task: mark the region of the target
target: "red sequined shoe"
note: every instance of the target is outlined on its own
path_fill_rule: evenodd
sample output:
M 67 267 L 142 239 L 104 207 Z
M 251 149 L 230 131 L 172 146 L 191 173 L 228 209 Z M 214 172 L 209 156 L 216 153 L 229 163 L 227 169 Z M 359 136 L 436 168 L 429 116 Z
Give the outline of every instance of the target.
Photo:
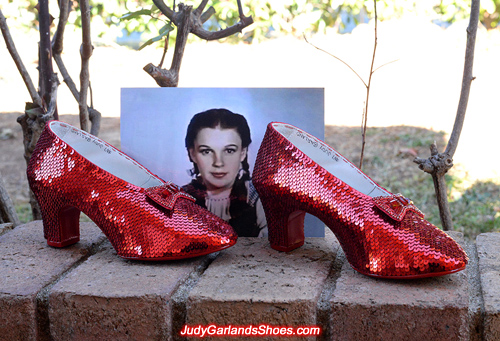
M 341 155 L 319 139 L 291 125 L 280 123 L 270 123 L 258 153 L 252 181 L 260 196 L 267 218 L 271 247 L 280 251 L 289 251 L 301 246 L 304 242 L 303 224 L 305 212 L 315 215 L 323 221 L 336 235 L 351 266 L 360 273 L 370 276 L 388 278 L 414 278 L 438 276 L 464 270 L 468 260 L 466 253 L 452 238 L 425 220 L 422 212 L 409 200 L 400 195 L 394 195 L 377 184 Z
M 170 182 L 166 183 L 129 157 L 112 146 L 94 136 L 62 122 L 50 121 L 46 126 L 35 148 L 28 166 L 27 173 L 30 186 L 40 206 L 43 220 L 44 234 L 49 246 L 62 247 L 79 242 L 79 216 L 81 210 L 98 225 L 110 241 L 119 256 L 127 259 L 146 260 L 166 260 L 188 258 L 207 254 L 227 248 L 236 244 L 237 236 L 230 225 L 208 211 L 195 204 L 192 197 Z

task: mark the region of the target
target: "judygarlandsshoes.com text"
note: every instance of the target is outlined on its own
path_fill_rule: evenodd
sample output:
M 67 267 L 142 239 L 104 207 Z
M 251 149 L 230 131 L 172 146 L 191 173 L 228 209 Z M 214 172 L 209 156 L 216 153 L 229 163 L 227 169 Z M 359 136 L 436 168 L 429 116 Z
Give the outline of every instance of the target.
M 182 336 L 201 337 L 199 338 L 207 337 L 244 336 L 249 337 L 253 336 L 257 337 L 262 336 L 301 336 L 305 337 L 310 336 L 318 336 L 321 332 L 321 328 L 316 326 L 306 326 L 294 327 L 274 326 L 265 324 L 261 324 L 257 326 L 252 325 L 244 326 L 234 326 L 230 325 L 224 326 L 220 326 L 213 324 L 204 326 L 202 325 L 193 326 L 185 325 L 179 334 Z

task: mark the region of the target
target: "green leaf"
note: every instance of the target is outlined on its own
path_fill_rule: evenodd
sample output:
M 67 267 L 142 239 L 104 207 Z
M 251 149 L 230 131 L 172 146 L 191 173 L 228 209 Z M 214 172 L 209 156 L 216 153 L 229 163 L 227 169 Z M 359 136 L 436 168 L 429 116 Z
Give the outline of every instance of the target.
M 120 20 L 128 20 L 137 18 L 142 15 L 151 15 L 152 11 L 147 9 L 143 9 L 135 12 L 131 12 L 127 13 L 120 18 Z
M 152 12 L 150 13 L 155 13 L 159 11 L 159 8 L 154 4 L 153 4 L 150 11 Z
M 143 49 L 145 47 L 150 45 L 155 42 L 160 40 L 165 36 L 171 31 L 173 30 L 173 27 L 168 24 L 163 27 L 162 28 L 163 32 L 159 35 L 155 37 L 150 39 L 143 44 L 139 49 L 139 51 Z
M 36 108 L 26 109 L 25 112 L 29 118 L 34 119 L 38 116 L 44 114 L 44 110 L 43 109 L 39 107 L 34 107 Z
M 167 33 L 171 32 L 173 29 L 172 25 L 168 23 L 165 25 L 161 28 L 160 27 L 159 33 L 162 34 L 167 30 L 168 30 Z
M 40 107 L 36 104 L 31 102 L 26 102 L 25 105 L 25 110 L 37 108 L 38 108 Z

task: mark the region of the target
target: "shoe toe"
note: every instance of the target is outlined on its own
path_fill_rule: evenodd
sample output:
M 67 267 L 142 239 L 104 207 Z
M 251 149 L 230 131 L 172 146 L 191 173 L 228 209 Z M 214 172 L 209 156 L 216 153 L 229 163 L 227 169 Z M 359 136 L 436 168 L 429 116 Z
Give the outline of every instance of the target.
M 136 226 L 132 237 L 117 243 L 116 248 L 121 258 L 152 261 L 171 260 L 196 257 L 219 251 L 234 245 L 237 239 L 237 235 L 229 224 L 191 201 L 180 198 L 176 203 L 172 211 L 165 211 L 162 207 L 146 204 L 140 219 L 128 226 Z
M 399 223 L 385 229 L 387 233 L 383 247 L 378 249 L 385 250 L 381 259 L 385 259 L 384 263 L 370 261 L 369 270 L 373 276 L 392 278 L 418 278 L 440 276 L 456 272 L 464 269 L 468 261 L 467 255 L 463 249 L 454 239 L 424 219 L 410 213 Z
M 436 276 L 453 273 L 464 269 L 468 261 L 468 257 L 464 250 L 455 240 L 433 225 L 424 220 L 422 224 L 426 226 L 422 230 L 427 232 L 427 235 L 433 239 L 423 238 L 421 241 L 420 251 L 416 251 L 416 258 L 419 264 L 420 275 L 423 277 L 430 276 Z
M 202 255 L 223 250 L 235 244 L 237 240 L 237 236 L 236 234 L 230 225 L 218 217 L 213 215 L 208 211 L 204 214 L 200 214 L 199 218 L 202 218 L 196 223 L 196 228 L 186 232 L 186 236 L 190 243 L 190 254 L 194 256 L 197 255 Z
M 237 240 L 237 235 L 229 224 L 205 209 L 192 202 L 186 200 L 180 205 L 178 210 L 180 215 L 184 217 L 184 213 L 188 213 L 187 218 L 188 224 L 192 227 L 183 229 L 185 235 L 187 239 L 192 241 L 196 248 L 193 252 L 203 254 L 219 251 L 229 247 L 235 244 Z

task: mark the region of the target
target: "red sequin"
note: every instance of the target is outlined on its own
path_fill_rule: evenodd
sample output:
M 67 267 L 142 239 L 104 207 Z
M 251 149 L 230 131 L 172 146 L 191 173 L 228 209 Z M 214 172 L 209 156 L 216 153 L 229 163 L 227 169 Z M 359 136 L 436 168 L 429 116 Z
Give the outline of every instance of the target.
M 272 247 L 281 251 L 289 251 L 303 245 L 303 212 L 307 212 L 318 217 L 333 231 L 340 243 L 351 266 L 360 273 L 370 276 L 392 278 L 413 278 L 437 276 L 452 273 L 464 269 L 468 260 L 466 253 L 452 238 L 424 219 L 424 215 L 412 202 L 400 195 L 380 196 L 374 198 L 360 192 L 327 171 L 303 152 L 287 138 L 276 130 L 274 123 L 270 123 L 258 153 L 257 160 L 253 174 L 253 183 L 259 194 L 265 210 L 269 231 L 269 239 Z M 286 127 L 297 134 L 307 143 L 352 166 L 352 172 L 358 172 L 368 179 L 359 169 L 323 142 L 293 126 L 275 123 Z
M 392 218 L 398 221 L 402 221 L 404 217 L 408 211 L 412 211 L 423 219 L 425 216 L 411 201 L 400 194 L 389 196 L 381 196 L 372 198 L 376 206 Z
M 178 186 L 169 181 L 165 184 L 160 186 L 151 187 L 145 189 L 145 192 L 148 197 L 156 202 L 168 210 L 172 210 L 176 202 L 180 198 L 184 198 L 195 202 L 195 198 L 185 192 Z
M 44 235 L 49 245 L 59 247 L 70 245 L 79 241 L 79 216 L 81 210 L 98 225 L 110 241 L 119 256 L 129 259 L 148 260 L 162 260 L 179 259 L 203 255 L 224 249 L 236 244 L 237 236 L 229 224 L 193 202 L 192 197 L 170 182 L 165 183 L 129 157 L 105 142 L 92 135 L 60 122 L 52 121 L 47 124 L 32 155 L 27 171 L 30 186 L 40 205 L 44 228 Z M 151 188 L 142 188 L 126 181 L 101 168 L 81 155 L 53 131 L 51 123 L 59 127 L 69 127 L 72 131 L 90 144 L 96 144 L 105 152 L 119 154 L 119 158 L 125 158 L 146 174 L 162 185 Z

